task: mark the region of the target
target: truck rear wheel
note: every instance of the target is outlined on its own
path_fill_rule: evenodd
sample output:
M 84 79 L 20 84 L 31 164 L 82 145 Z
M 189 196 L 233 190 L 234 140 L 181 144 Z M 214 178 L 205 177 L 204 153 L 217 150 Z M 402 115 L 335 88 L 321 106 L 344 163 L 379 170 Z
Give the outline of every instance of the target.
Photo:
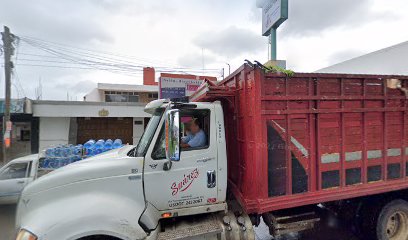
M 376 230 L 377 234 L 377 238 L 380 240 L 408 240 L 408 202 L 401 200 L 394 200 L 383 207 L 379 215 L 377 222 Z

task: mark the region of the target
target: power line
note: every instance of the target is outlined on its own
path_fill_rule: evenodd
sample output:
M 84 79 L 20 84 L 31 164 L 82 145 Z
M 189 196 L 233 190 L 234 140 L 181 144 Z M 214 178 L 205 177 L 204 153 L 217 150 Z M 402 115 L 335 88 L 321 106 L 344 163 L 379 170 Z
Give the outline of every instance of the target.
M 48 44 L 63 46 L 63 47 L 68 48 L 74 49 L 87 52 L 97 53 L 105 55 L 113 56 L 122 58 L 138 60 L 149 63 L 157 64 L 158 62 L 169 64 L 167 61 L 167 63 L 161 59 L 162 60 L 154 59 L 148 59 L 140 58 L 135 56 L 120 54 L 112 52 L 96 50 L 92 50 L 83 48 L 76 47 L 74 46 L 55 42 L 41 39 L 33 37 L 27 36 L 20 36 L 23 38 L 29 39 L 35 41 L 42 42 Z M 173 67 L 177 65 L 171 64 Z
M 25 98 L 27 96 L 22 85 L 18 74 L 17 71 L 16 67 L 14 67 L 13 72 L 13 76 L 15 76 L 15 79 L 17 83 L 21 90 L 21 91 L 24 95 Z M 16 48 L 15 62 L 14 66 L 17 63 L 19 59 L 18 56 L 19 58 L 20 42 L 21 41 L 17 41 L 16 46 Z M 16 86 L 18 89 L 17 85 Z M 18 92 L 19 94 L 19 89 Z
M 53 65 L 34 64 L 28 64 L 18 63 L 17 66 L 28 67 L 39 67 L 52 68 L 71 69 L 77 69 L 88 70 L 92 70 L 96 68 L 91 67 L 72 66 Z M 99 68 L 99 70 L 103 70 L 112 71 L 112 73 L 123 73 L 127 75 L 136 74 L 142 74 L 143 72 L 144 71 L 134 72 L 127 72 L 124 70 L 117 70 L 105 69 Z
M 96 54 L 90 50 L 83 50 L 79 48 L 80 50 L 67 49 L 66 47 L 57 46 L 53 47 L 49 45 L 44 41 L 33 40 L 28 38 L 22 37 L 21 40 L 34 47 L 38 48 L 50 54 L 54 55 L 53 58 L 60 58 L 79 64 L 83 64 L 91 67 L 96 69 L 110 71 L 112 70 L 125 69 L 133 72 L 135 68 L 142 68 L 148 66 L 144 64 L 142 65 L 137 65 L 138 63 L 133 62 L 128 59 L 123 59 L 122 55 L 118 55 L 122 58 L 120 59 L 116 58 L 117 54 L 112 54 L 112 56 L 107 57 L 108 53 L 102 53 L 104 55 Z M 215 74 L 220 75 L 221 71 L 220 69 L 215 69 L 197 70 L 192 68 L 174 67 L 158 67 L 154 67 L 159 71 L 172 72 L 176 72 L 194 75 L 196 75 L 192 73 L 209 74 Z M 30 54 L 25 54 L 28 55 L 43 57 L 47 55 Z M 29 61 L 35 61 L 30 59 Z
M 15 69 L 14 74 L 16 77 L 17 83 L 21 90 L 24 96 L 24 97 L 28 97 L 27 96 L 24 89 L 22 85 L 18 74 L 16 70 Z
M 95 69 L 91 67 L 71 66 L 54 65 L 36 64 L 32 64 L 18 63 L 15 65 L 25 67 L 37 67 L 52 68 L 71 69 L 75 69 L 90 70 Z M 136 75 L 140 75 L 143 74 L 143 70 L 135 71 L 117 70 L 105 69 L 111 71 L 112 71 L 115 73 L 124 73 Z M 169 71 L 161 70 L 158 71 L 158 73 L 169 73 Z M 102 70 L 106 70 L 104 69 L 99 69 Z M 196 75 L 194 74 L 189 74 L 192 75 Z

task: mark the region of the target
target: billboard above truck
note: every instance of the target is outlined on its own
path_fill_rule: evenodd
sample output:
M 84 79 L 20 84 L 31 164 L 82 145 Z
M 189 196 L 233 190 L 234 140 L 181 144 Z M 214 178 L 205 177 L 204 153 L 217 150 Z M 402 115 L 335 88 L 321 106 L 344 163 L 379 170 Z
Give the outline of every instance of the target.
M 166 99 L 187 97 L 191 96 L 199 87 L 203 82 L 205 80 L 211 81 L 213 82 L 217 81 L 217 77 L 205 76 L 199 76 L 193 75 L 179 74 L 161 73 L 159 80 L 159 99 Z
M 160 90 L 159 94 L 159 98 L 163 99 L 172 98 L 177 98 L 189 96 L 196 91 L 201 84 L 202 84 L 202 80 L 190 79 L 183 78 L 161 77 L 160 76 L 159 82 Z

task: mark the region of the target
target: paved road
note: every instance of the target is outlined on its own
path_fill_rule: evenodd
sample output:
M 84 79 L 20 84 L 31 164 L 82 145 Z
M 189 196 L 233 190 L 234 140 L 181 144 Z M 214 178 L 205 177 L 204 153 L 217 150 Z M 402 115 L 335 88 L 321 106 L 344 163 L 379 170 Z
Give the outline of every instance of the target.
M 302 236 L 295 234 L 278 239 L 281 240 L 359 240 L 344 230 L 325 229 L 315 234 Z M 0 240 L 13 240 L 14 235 L 14 231 L 15 213 L 16 208 L 14 205 L 0 206 Z M 270 237 L 268 228 L 265 224 L 261 224 L 260 226 L 256 228 L 256 232 L 257 240 L 272 240 L 272 237 Z
M 277 240 L 360 240 L 350 232 L 344 229 L 338 228 L 328 228 L 320 227 L 318 231 L 299 234 L 297 233 L 292 234 L 276 239 Z M 256 236 L 256 240 L 270 240 L 274 239 L 269 235 L 269 230 L 266 225 L 262 223 L 259 227 L 255 228 Z
M 14 238 L 14 233 L 15 213 L 15 209 L 16 209 L 15 205 L 0 205 L 0 240 L 10 240 Z

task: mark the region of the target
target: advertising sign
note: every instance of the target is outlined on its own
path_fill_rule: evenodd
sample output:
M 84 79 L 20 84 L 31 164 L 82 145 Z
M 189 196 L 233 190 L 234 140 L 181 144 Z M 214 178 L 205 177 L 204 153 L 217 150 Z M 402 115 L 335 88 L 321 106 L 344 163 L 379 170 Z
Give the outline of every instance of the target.
M 179 98 L 189 96 L 193 94 L 198 88 L 202 83 L 202 80 L 190 79 L 183 78 L 161 77 L 160 76 L 159 82 L 160 88 L 159 97 L 160 99 L 175 98 Z
M 265 37 L 266 36 L 270 35 L 270 32 L 271 28 L 278 28 L 288 17 L 288 0 L 266 0 L 263 2 L 262 13 L 262 33 Z
M 11 99 L 10 104 L 10 112 L 13 113 L 24 113 L 24 106 L 25 100 L 23 99 Z M 5 111 L 5 102 L 4 100 L 0 100 L 0 113 L 4 113 Z

